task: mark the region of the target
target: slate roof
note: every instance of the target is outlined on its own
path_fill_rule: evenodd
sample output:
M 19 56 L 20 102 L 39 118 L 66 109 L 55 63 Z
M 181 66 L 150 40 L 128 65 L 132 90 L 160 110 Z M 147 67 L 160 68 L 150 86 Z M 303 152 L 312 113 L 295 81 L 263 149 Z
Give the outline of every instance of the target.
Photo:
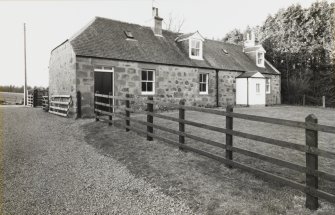
M 102 58 L 151 63 L 192 67 L 208 68 L 213 69 L 244 71 L 258 71 L 262 73 L 279 74 L 273 67 L 266 63 L 264 68 L 259 68 L 243 51 L 243 46 L 228 44 L 223 42 L 205 39 L 203 43 L 203 56 L 204 60 L 194 60 L 189 58 L 188 50 L 185 50 L 175 39 L 183 34 L 181 34 L 165 30 L 162 31 L 163 37 L 155 36 L 151 28 L 134 24 L 98 17 L 97 17 L 86 27 L 69 40 L 77 56 L 95 57 Z M 128 39 L 123 31 L 130 31 L 135 39 Z M 227 54 L 222 50 L 225 50 L 229 53 Z
M 254 76 L 254 75 L 258 73 L 258 71 L 251 71 L 243 73 L 242 74 L 236 77 L 237 78 L 250 78 Z M 262 77 L 256 77 L 259 78 L 264 78 L 264 76 Z

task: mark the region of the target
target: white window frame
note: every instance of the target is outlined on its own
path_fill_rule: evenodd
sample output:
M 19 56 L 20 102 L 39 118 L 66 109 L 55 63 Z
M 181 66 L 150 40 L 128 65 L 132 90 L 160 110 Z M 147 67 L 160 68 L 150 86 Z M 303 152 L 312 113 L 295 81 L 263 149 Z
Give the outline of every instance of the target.
M 260 83 L 256 83 L 256 94 L 260 94 L 260 86 L 261 84 Z
M 155 70 L 149 69 L 141 69 L 141 94 L 144 95 L 155 95 Z M 149 80 L 143 81 L 142 78 L 142 72 L 144 71 L 152 71 L 153 73 L 153 80 L 151 81 L 147 81 Z M 142 83 L 144 82 L 148 82 L 153 83 L 152 89 L 151 93 L 150 91 L 142 91 Z
M 270 94 L 271 92 L 271 79 L 270 78 L 266 78 L 265 81 L 265 88 L 266 94 Z M 267 87 L 268 85 L 268 89 Z
M 256 55 L 256 63 L 258 67 L 264 67 L 264 63 L 265 59 L 264 56 L 265 56 L 264 52 L 258 52 L 257 50 Z M 261 54 L 262 56 L 260 59 L 258 55 Z M 260 64 L 259 61 L 259 60 L 262 60 Z
M 191 59 L 195 59 L 202 60 L 203 58 L 203 44 L 201 40 L 197 39 L 189 39 L 189 56 Z M 192 49 L 196 49 L 196 47 L 193 48 L 192 46 L 192 42 L 199 43 L 199 56 L 193 55 L 192 54 Z
M 209 81 L 209 73 L 200 73 L 199 78 L 199 94 L 202 95 L 208 95 Z M 205 84 L 206 86 L 206 91 L 200 91 L 200 84 Z M 201 77 L 201 75 L 205 75 L 206 77 L 206 82 L 201 81 L 200 75 Z

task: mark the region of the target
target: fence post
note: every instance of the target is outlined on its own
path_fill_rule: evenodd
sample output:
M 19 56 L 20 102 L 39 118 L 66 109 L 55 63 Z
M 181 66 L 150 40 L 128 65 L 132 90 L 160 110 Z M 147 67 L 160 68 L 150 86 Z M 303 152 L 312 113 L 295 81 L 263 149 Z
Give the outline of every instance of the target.
M 125 113 L 127 118 L 130 118 L 130 110 L 129 112 L 130 105 L 130 101 L 128 100 L 130 97 L 130 95 L 128 94 L 126 94 L 126 99 L 127 97 L 126 104 L 126 108 Z M 130 120 L 128 119 L 126 119 L 126 126 L 130 126 Z M 128 128 L 126 128 L 126 132 L 128 132 L 131 130 Z
M 185 109 L 184 109 L 181 107 L 179 107 L 179 120 L 185 120 Z M 185 124 L 183 122 L 179 122 L 179 132 L 183 132 L 184 134 L 185 130 Z M 185 136 L 179 135 L 179 143 L 181 144 L 185 144 Z M 185 104 L 185 99 L 181 99 L 179 103 L 179 105 L 184 106 Z M 179 147 L 180 150 L 184 150 L 182 146 Z
M 305 93 L 303 96 L 303 106 L 305 106 Z
M 99 117 L 98 119 L 99 116 L 99 113 L 95 110 L 94 110 L 95 114 L 95 121 L 99 121 Z M 97 109 L 97 106 L 95 102 L 97 102 L 97 98 L 99 97 L 94 96 L 94 109 L 96 109 Z M 96 91 L 96 95 L 97 94 L 100 92 Z
M 227 116 L 226 117 L 226 128 L 229 132 L 229 130 L 233 130 L 233 117 Z M 226 134 L 226 146 L 231 147 L 233 146 L 233 136 L 230 134 Z M 226 149 L 226 159 L 229 160 L 233 160 L 233 154 L 231 150 L 230 149 Z M 229 105 L 228 105 L 226 109 L 226 111 L 228 114 L 233 112 L 233 106 Z M 232 168 L 232 166 L 231 165 L 227 165 L 228 168 Z
M 33 92 L 33 102 L 32 100 L 33 104 L 33 107 L 37 107 L 38 99 L 38 93 L 37 89 L 34 89 Z
M 149 113 L 153 113 L 153 103 L 152 105 L 153 98 L 152 96 L 148 96 L 147 110 Z M 149 123 L 153 123 L 153 116 L 147 114 L 147 122 Z M 149 133 L 153 133 L 153 127 L 148 125 L 147 126 L 147 132 Z M 147 139 L 148 141 L 152 141 L 154 137 L 147 135 Z
M 109 92 L 109 97 L 108 98 L 109 104 L 109 108 L 108 106 L 109 113 L 112 113 L 113 112 L 113 108 L 110 106 L 115 105 L 111 102 L 112 98 L 111 100 L 110 96 L 113 96 L 112 92 Z M 112 116 L 110 115 L 108 117 L 109 119 L 108 126 L 112 125 L 112 121 L 111 123 L 112 119 Z
M 309 147 L 313 147 L 318 148 L 318 131 L 307 129 L 305 130 L 306 140 L 306 145 Z M 318 170 L 318 155 L 316 155 L 306 152 L 306 165 L 307 169 L 312 170 Z M 316 197 L 308 193 L 306 193 L 306 207 L 311 210 L 317 210 L 318 206 L 318 197 Z M 306 173 L 306 185 L 308 189 L 312 188 L 313 189 L 318 189 L 318 177 L 311 174 Z M 309 114 L 305 119 L 306 125 L 311 124 L 309 125 L 314 125 L 318 123 L 318 120 L 314 114 Z
M 322 96 L 322 100 L 323 108 L 327 107 L 326 106 L 326 103 L 325 96 Z
M 76 95 L 77 103 L 77 114 L 76 118 L 81 118 L 82 115 L 81 110 L 81 92 L 79 91 L 78 90 Z

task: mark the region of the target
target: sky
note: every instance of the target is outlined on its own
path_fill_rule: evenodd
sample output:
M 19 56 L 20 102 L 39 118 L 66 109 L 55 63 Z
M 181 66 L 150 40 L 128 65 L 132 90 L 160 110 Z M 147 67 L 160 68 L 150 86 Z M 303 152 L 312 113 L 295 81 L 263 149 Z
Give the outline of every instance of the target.
M 151 12 L 152 4 L 159 8 L 159 14 L 166 22 L 170 16 L 177 20 L 185 20 L 182 29 L 184 33 L 198 31 L 207 38 L 222 38 L 227 33 L 235 28 L 243 29 L 247 26 L 261 25 L 269 15 L 274 14 L 280 9 L 299 3 L 305 8 L 317 0 L 205 0 L 154 0 L 129 0 L 89 0 L 81 1 L 77 0 L 69 1 L 62 0 L 56 1 L 28 1 L 18 1 L 14 0 L 8 1 L 0 0 L 0 85 L 13 85 L 22 86 L 24 82 L 24 62 L 23 23 L 26 23 L 27 33 L 27 81 L 29 86 L 40 86 L 47 87 L 49 82 L 48 69 L 50 53 L 53 48 L 72 36 L 96 16 L 109 18 L 147 26 L 151 26 Z

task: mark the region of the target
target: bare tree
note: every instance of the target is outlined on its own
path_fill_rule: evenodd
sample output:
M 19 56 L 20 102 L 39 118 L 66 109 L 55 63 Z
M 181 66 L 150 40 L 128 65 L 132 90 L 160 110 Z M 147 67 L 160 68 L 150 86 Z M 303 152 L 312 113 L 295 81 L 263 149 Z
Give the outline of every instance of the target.
M 180 33 L 183 27 L 185 22 L 185 18 L 184 17 L 182 18 L 175 16 L 174 17 L 172 13 L 169 13 L 169 17 L 166 22 L 164 22 L 166 25 L 166 30 L 174 31 L 175 32 Z

